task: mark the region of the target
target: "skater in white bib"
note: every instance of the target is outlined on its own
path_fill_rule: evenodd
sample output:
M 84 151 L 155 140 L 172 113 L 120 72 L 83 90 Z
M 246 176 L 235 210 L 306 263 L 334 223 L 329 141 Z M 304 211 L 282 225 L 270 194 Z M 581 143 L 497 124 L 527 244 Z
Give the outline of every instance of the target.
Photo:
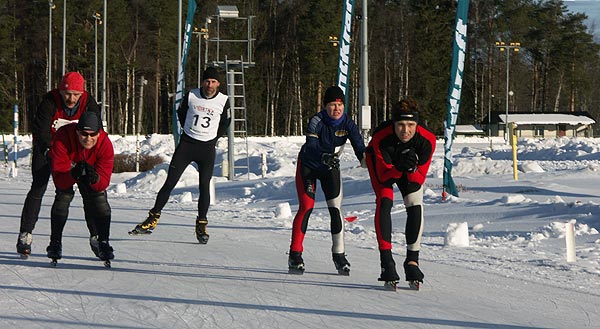
M 215 68 L 209 67 L 202 73 L 202 88 L 196 88 L 189 91 L 185 96 L 178 110 L 178 118 L 183 130 L 179 143 L 173 155 L 169 168 L 167 179 L 158 193 L 154 206 L 149 212 L 148 217 L 128 233 L 132 235 L 149 233 L 156 228 L 162 209 L 166 204 L 171 193 L 186 168 L 192 161 L 196 163 L 199 173 L 199 187 L 198 212 L 196 218 L 196 237 L 201 244 L 207 244 L 209 236 L 206 229 L 208 223 L 207 214 L 210 202 L 210 180 L 212 176 L 215 158 L 217 139 L 225 134 L 230 123 L 229 106 L 228 97 L 219 91 L 220 79 L 218 72 Z

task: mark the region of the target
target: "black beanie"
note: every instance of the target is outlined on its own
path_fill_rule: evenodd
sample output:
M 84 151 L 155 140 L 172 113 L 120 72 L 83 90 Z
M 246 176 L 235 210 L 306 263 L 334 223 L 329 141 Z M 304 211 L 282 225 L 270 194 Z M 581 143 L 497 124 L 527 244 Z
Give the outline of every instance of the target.
M 77 125 L 77 129 L 82 130 L 97 132 L 100 130 L 100 125 L 99 121 L 98 116 L 95 112 L 86 111 L 80 117 Z
M 207 67 L 202 74 L 202 79 L 203 81 L 209 79 L 214 79 L 220 82 L 219 75 L 219 74 L 216 68 L 212 67 Z
M 336 86 L 332 86 L 327 89 L 324 95 L 323 101 L 323 105 L 325 105 L 329 103 L 330 102 L 341 101 L 339 102 L 345 103 L 345 98 L 344 93 L 340 87 Z

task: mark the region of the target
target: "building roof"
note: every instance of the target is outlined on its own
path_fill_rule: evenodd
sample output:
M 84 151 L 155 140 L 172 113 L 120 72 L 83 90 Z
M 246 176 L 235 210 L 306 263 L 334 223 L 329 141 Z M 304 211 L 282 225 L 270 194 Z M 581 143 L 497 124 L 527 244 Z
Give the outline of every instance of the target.
M 508 113 L 508 120 L 506 120 L 506 114 L 500 114 L 499 116 L 501 123 L 512 122 L 519 124 L 567 124 L 571 125 L 590 124 L 594 124 L 595 120 L 585 115 L 553 113 L 542 113 L 520 114 L 516 114 Z
M 506 122 L 512 122 L 523 125 L 528 124 L 550 124 L 555 125 L 559 124 L 578 125 L 590 125 L 596 123 L 595 119 L 587 112 L 583 111 L 577 112 L 553 112 L 543 113 L 521 112 L 508 113 L 508 120 L 506 120 L 506 113 L 502 111 L 493 111 L 490 117 L 486 117 L 482 122 L 487 123 L 490 119 L 489 123 L 496 124 L 503 124 Z

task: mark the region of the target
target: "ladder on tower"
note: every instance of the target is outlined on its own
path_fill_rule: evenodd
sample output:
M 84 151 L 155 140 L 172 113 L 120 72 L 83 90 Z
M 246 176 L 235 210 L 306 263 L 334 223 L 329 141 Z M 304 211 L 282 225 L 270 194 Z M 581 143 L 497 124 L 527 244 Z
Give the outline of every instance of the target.
M 250 178 L 250 166 L 248 146 L 248 136 L 247 113 L 245 90 L 244 69 L 244 62 L 242 57 L 240 60 L 230 60 L 225 56 L 225 67 L 227 78 L 227 88 L 229 100 L 231 117 L 231 124 L 228 135 L 229 136 L 228 147 L 229 152 L 228 157 L 228 176 L 231 181 L 235 178 L 236 173 L 246 173 L 249 180 Z

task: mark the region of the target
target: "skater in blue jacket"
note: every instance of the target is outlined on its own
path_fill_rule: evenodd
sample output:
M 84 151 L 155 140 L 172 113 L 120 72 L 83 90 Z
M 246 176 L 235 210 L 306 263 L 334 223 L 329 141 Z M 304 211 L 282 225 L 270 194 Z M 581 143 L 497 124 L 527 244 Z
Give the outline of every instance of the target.
M 299 203 L 299 208 L 294 218 L 292 232 L 288 263 L 290 273 L 302 274 L 304 270 L 304 262 L 302 257 L 304 237 L 306 233 L 309 217 L 313 209 L 315 201 L 316 181 L 320 180 L 331 218 L 331 232 L 333 241 L 332 254 L 334 265 L 340 274 L 349 275 L 350 264 L 345 256 L 344 235 L 344 224 L 342 220 L 341 207 L 343 194 L 339 163 L 339 150 L 349 138 L 355 154 L 360 163 L 364 163 L 364 157 L 365 147 L 363 139 L 355 122 L 344 113 L 344 94 L 340 87 L 334 86 L 328 88 L 325 93 L 323 103 L 323 110 L 316 114 L 310 119 L 306 133 L 306 141 L 299 152 L 297 164 L 296 179 L 296 186 Z

